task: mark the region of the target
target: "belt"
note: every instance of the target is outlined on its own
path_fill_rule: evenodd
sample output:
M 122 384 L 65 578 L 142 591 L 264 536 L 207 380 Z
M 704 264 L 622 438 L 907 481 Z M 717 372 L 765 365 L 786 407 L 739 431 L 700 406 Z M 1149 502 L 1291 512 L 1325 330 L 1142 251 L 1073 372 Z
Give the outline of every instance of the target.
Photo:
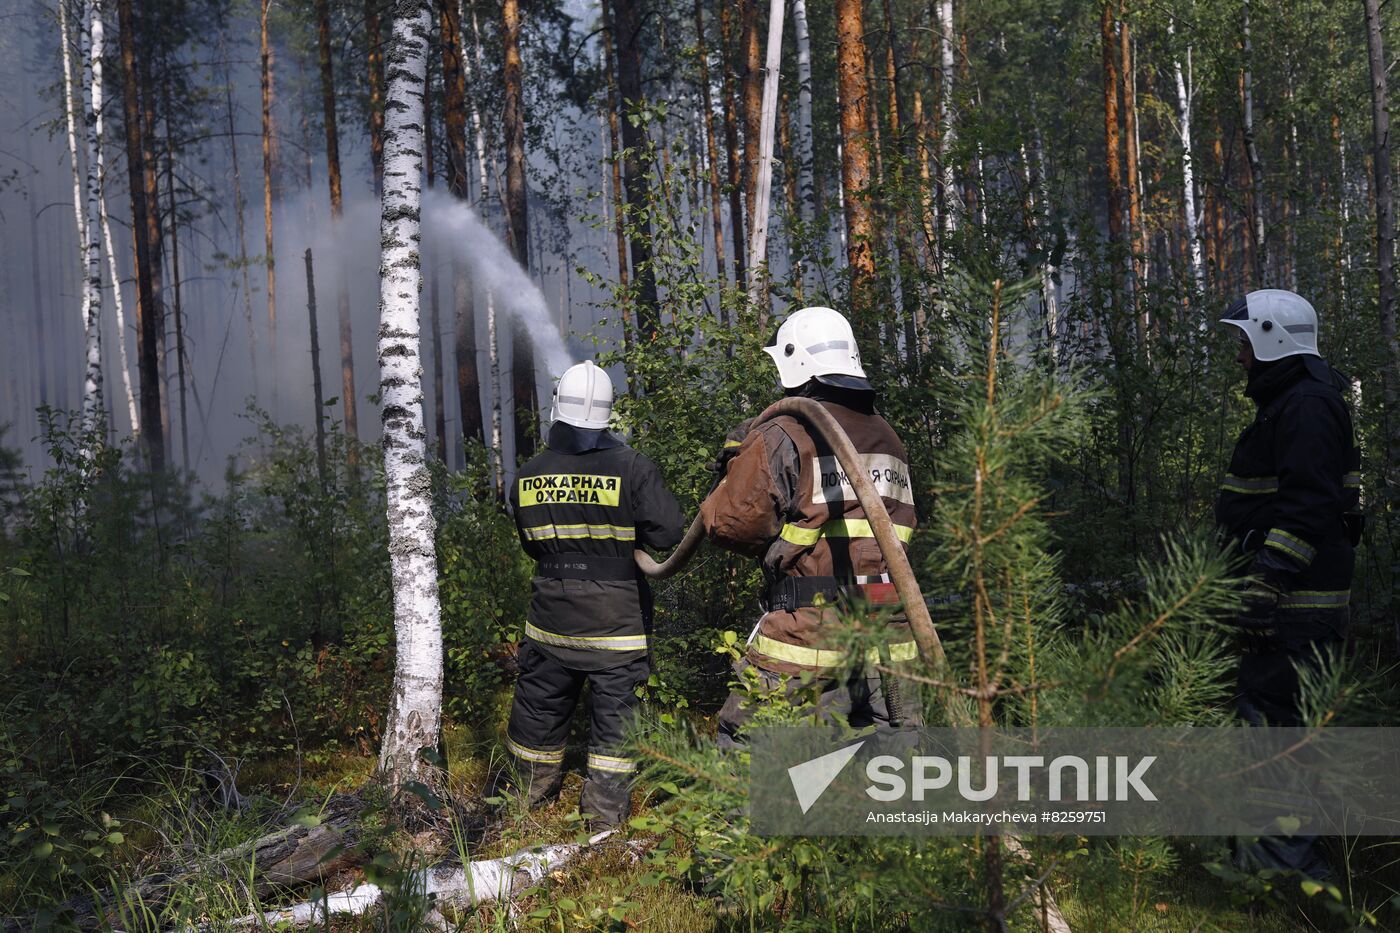
M 634 581 L 637 577 L 638 572 L 634 559 L 628 558 L 574 554 L 547 555 L 538 560 L 537 575 L 548 578 L 605 581 Z
M 846 583 L 833 576 L 811 576 L 807 577 L 785 577 L 771 585 L 767 592 L 764 608 L 768 611 L 792 611 L 796 609 L 835 604 L 841 597 L 860 598 L 875 605 L 896 605 L 899 600 L 893 584 L 888 582 L 864 584 Z

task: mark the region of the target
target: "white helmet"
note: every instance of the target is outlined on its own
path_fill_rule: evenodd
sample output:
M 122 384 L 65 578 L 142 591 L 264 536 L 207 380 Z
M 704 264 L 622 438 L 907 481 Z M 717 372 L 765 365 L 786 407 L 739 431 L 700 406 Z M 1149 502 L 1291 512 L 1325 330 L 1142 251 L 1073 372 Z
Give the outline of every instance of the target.
M 602 429 L 608 427 L 614 396 L 613 386 L 607 372 L 590 361 L 584 361 L 567 369 L 556 383 L 551 411 L 551 420 L 558 421 L 583 429 Z
M 1239 328 L 1250 342 L 1255 360 L 1269 362 L 1297 355 L 1319 356 L 1317 345 L 1317 314 L 1309 302 L 1293 292 L 1279 289 L 1264 289 L 1251 292 L 1230 305 L 1221 321 Z
M 849 388 L 870 389 L 851 326 L 843 315 L 833 309 L 825 307 L 805 307 L 791 314 L 778 329 L 773 345 L 763 348 L 775 361 L 783 388 L 790 389 L 800 387 L 814 377 L 828 377 L 821 380 Z

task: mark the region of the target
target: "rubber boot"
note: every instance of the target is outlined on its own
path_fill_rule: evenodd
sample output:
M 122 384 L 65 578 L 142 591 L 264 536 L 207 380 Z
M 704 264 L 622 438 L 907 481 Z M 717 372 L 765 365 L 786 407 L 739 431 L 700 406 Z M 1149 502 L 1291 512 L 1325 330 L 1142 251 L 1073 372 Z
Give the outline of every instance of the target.
M 580 798 L 580 811 L 588 817 L 587 828 L 591 835 L 605 830 L 622 828 L 630 814 L 631 775 L 611 773 L 594 768 L 589 770 Z
M 533 763 L 525 761 L 517 761 L 515 769 L 504 768 L 494 773 L 483 792 L 484 799 L 503 798 L 503 803 L 493 805 L 497 810 L 504 806 L 504 799 L 515 798 L 520 800 L 528 810 L 534 810 L 546 805 L 558 796 L 562 783 L 562 765 L 555 763 Z

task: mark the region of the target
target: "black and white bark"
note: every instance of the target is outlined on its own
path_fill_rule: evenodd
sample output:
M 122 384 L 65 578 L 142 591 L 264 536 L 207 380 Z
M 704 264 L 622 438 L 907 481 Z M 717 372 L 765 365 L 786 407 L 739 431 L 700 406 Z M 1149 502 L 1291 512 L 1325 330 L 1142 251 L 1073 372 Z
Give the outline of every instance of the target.
M 1192 123 L 1194 107 L 1194 78 L 1192 66 L 1192 48 L 1188 45 L 1185 51 L 1185 71 L 1179 55 L 1173 57 L 1173 70 L 1177 101 L 1178 132 L 1182 149 L 1181 162 L 1183 193 L 1183 211 L 1193 283 L 1198 297 L 1204 294 L 1205 280 L 1203 253 L 1200 232 L 1200 219 L 1197 213 L 1194 172 Z M 1175 36 L 1174 19 L 1168 22 L 1168 34 Z
M 101 0 L 90 0 L 86 10 L 88 18 L 83 44 L 86 55 L 85 74 L 88 80 L 84 100 L 87 153 L 86 176 L 86 218 L 82 230 L 84 238 L 85 297 L 83 302 L 85 363 L 82 403 L 82 423 L 84 431 L 89 437 L 98 436 L 103 422 L 103 382 L 101 344 L 101 246 L 99 206 L 101 198 L 98 154 L 103 102 L 103 58 L 105 49 Z
M 773 154 L 776 120 L 784 12 L 784 0 L 770 0 L 763 94 L 760 115 L 760 137 L 750 235 L 748 268 L 750 278 L 748 289 L 751 304 L 759 304 L 766 274 L 768 226 L 771 200 Z
M 426 453 L 420 349 L 420 222 L 422 195 L 425 81 L 432 20 L 427 0 L 398 0 L 394 5 L 392 38 L 386 59 L 387 92 L 385 106 L 378 352 L 389 543 L 394 599 L 396 654 L 394 683 L 379 764 L 380 775 L 392 787 L 428 777 L 430 766 L 419 753 L 438 745 L 443 677 L 443 658 L 430 476 Z

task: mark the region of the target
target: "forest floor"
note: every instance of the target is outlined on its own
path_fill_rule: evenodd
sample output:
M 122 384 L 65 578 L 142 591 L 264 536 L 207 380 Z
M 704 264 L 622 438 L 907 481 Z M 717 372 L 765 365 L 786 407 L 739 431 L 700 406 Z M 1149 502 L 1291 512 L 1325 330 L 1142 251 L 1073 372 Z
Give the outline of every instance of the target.
M 629 929 L 683 933 L 755 929 L 742 906 L 728 905 L 669 880 L 656 881 L 651 869 L 620 847 L 605 847 L 557 873 L 548 884 L 532 889 L 509 906 L 486 904 L 469 917 L 461 917 L 462 929 L 624 930 Z M 1077 877 L 1073 869 L 1058 872 L 1053 889 L 1065 917 L 1075 931 L 1159 931 L 1163 933 L 1207 933 L 1214 930 L 1259 933 L 1319 929 L 1315 918 L 1309 919 L 1295 906 L 1277 903 L 1246 905 L 1232 898 L 1225 882 L 1207 872 L 1196 848 L 1184 845 L 1180 866 L 1165 879 L 1146 880 L 1141 887 L 1106 885 Z M 240 791 L 281 800 L 291 793 L 308 802 L 357 789 L 369 778 L 376 764 L 375 755 L 357 750 L 338 750 L 316 754 L 287 754 L 244 764 L 239 775 Z M 585 833 L 576 813 L 583 765 L 571 754 L 561 796 L 548 807 L 531 813 L 509 811 L 498 829 L 477 847 L 444 853 L 449 857 L 480 859 L 502 857 L 530 845 L 581 841 Z M 449 724 L 445 729 L 450 791 L 464 799 L 477 799 L 491 769 L 504 761 L 506 753 L 499 739 L 509 702 L 509 691 L 503 692 L 495 717 L 482 716 L 474 724 Z M 335 930 L 380 930 L 384 921 L 365 919 L 333 923 Z M 571 752 L 585 745 L 587 722 L 581 710 L 570 745 Z M 233 915 L 280 906 L 272 903 L 253 905 L 246 900 Z M 634 817 L 650 809 L 644 793 L 634 796 Z M 648 835 L 633 831 L 632 838 L 646 839 Z M 359 878 L 339 879 L 346 886 Z

